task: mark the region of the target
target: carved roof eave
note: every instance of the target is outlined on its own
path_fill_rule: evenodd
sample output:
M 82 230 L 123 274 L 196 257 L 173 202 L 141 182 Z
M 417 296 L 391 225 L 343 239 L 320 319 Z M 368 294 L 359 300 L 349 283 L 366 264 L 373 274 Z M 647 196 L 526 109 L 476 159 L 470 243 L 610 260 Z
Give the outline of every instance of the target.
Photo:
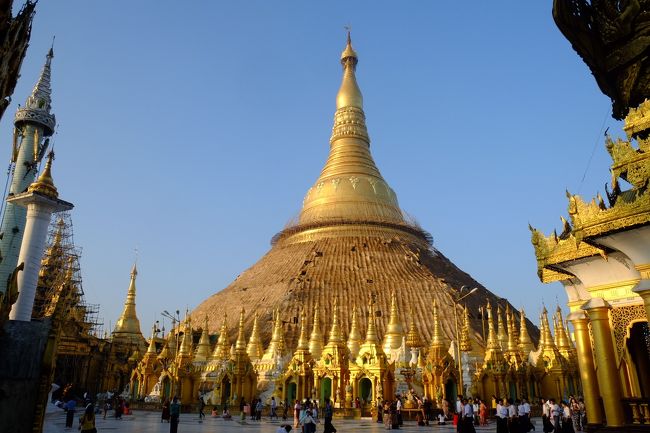
M 606 258 L 607 251 L 605 249 L 596 247 L 585 242 L 579 242 L 571 233 L 567 239 L 559 239 L 554 235 L 546 237 L 537 230 L 533 230 L 533 242 L 537 259 L 538 267 L 538 276 L 543 283 L 547 283 L 566 280 L 575 276 L 558 265 L 588 257 L 599 256 Z
M 646 190 L 644 194 L 637 195 L 634 200 L 630 201 L 617 200 L 616 204 L 612 207 L 607 209 L 601 209 L 594 200 L 587 204 L 578 196 L 571 196 L 570 201 L 570 214 L 573 227 L 572 233 L 578 241 L 589 241 L 594 238 L 650 224 L 650 190 Z

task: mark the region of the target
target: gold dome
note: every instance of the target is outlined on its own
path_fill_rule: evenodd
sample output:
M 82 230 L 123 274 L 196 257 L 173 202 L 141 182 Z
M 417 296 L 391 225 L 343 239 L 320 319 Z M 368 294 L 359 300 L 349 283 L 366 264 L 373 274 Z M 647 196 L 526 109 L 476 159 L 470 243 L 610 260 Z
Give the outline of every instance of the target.
M 58 199 L 58 192 L 54 184 L 51 174 L 51 167 L 54 156 L 54 154 L 52 151 L 48 154 L 48 158 L 45 167 L 43 171 L 39 177 L 36 182 L 32 183 L 28 188 L 28 192 L 35 192 L 46 196 L 53 199 Z

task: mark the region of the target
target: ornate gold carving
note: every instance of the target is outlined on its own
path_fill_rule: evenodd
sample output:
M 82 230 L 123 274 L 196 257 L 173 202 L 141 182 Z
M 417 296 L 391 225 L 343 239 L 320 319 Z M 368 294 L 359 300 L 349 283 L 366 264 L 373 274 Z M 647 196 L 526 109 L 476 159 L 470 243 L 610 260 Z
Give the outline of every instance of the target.
M 632 305 L 615 308 L 612 309 L 610 313 L 611 320 L 618 360 L 620 362 L 625 350 L 625 341 L 629 334 L 629 329 L 633 323 L 647 321 L 646 311 L 643 304 Z
M 330 141 L 331 143 L 341 138 L 347 137 L 358 138 L 370 143 L 370 139 L 367 130 L 365 122 L 365 116 L 363 110 L 356 107 L 348 106 L 337 109 L 334 118 L 334 124 Z
M 650 100 L 647 99 L 637 107 L 631 109 L 625 119 L 624 129 L 628 136 L 630 138 L 640 132 L 650 129 Z
M 641 279 L 650 279 L 650 263 L 646 264 L 642 264 L 634 266 L 640 274 L 641 275 Z

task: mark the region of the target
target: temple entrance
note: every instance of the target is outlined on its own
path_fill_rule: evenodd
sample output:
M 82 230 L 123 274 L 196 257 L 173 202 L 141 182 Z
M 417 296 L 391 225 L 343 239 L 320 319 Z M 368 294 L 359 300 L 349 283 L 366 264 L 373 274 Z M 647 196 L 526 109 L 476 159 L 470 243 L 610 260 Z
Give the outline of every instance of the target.
M 453 381 L 450 377 L 445 384 L 445 393 L 446 397 L 450 404 L 451 409 L 456 407 L 451 405 L 455 405 L 456 399 L 458 394 L 457 391 L 457 385 L 455 381 Z
M 327 398 L 332 399 L 332 379 L 328 377 L 326 377 L 322 379 L 321 384 L 321 396 L 320 394 L 321 401 L 324 401 L 326 397 Z
M 227 376 L 225 377 L 224 377 L 222 381 L 221 386 L 222 394 L 221 392 L 222 400 L 223 402 L 230 400 L 231 396 L 231 384 L 230 380 Z
M 288 382 L 286 386 L 286 388 L 287 394 L 286 394 L 289 404 L 292 405 L 295 401 L 297 397 L 297 384 L 294 382 Z
M 358 387 L 359 391 L 358 397 L 361 401 L 362 406 L 372 403 L 372 383 L 370 379 L 366 377 L 359 379 Z
M 634 367 L 631 370 L 637 374 L 640 395 L 647 396 L 650 392 L 650 358 L 649 354 L 650 348 L 650 330 L 648 326 L 648 322 L 638 322 L 633 325 L 630 330 L 630 335 L 627 341 L 627 348 Z
M 169 377 L 165 377 L 162 382 L 162 398 L 165 399 L 169 399 L 170 397 L 171 385 Z

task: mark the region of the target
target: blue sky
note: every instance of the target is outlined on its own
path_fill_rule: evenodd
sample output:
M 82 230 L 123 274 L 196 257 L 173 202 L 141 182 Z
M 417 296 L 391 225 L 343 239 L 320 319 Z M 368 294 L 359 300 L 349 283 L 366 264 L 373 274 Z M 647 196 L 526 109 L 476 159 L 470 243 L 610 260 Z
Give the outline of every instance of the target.
M 450 2 L 148 1 L 124 2 L 66 0 L 38 2 L 30 46 L 11 105 L 0 124 L 0 158 L 10 158 L 12 115 L 32 89 L 54 34 L 56 38 L 53 66 L 53 107 L 58 123 L 54 176 L 61 198 L 74 202 L 75 243 L 83 249 L 81 265 L 87 302 L 100 304 L 106 329 L 118 319 L 125 296 L 136 247 L 139 252 L 137 309 L 145 335 L 161 311 L 196 307 L 205 298 L 223 288 L 267 251 L 271 237 L 299 212 L 303 196 L 317 177 L 326 159 L 341 70 L 338 60 L 345 41 L 344 25 L 352 25 L 353 44 L 360 57 L 357 76 L 362 90 L 373 155 L 382 173 L 398 195 L 401 207 L 433 235 L 435 247 L 492 291 L 527 309 L 529 316 L 538 316 L 543 300 L 548 306 L 567 301 L 560 284 L 543 285 L 538 281 L 528 222 L 546 232 L 561 227 L 559 215 L 566 215 L 565 189 L 592 198 L 609 180 L 609 160 L 601 134 L 608 126 L 613 136 L 623 136 L 620 123 L 610 118 L 610 101 L 600 93 L 590 72 L 553 24 L 550 1 Z

